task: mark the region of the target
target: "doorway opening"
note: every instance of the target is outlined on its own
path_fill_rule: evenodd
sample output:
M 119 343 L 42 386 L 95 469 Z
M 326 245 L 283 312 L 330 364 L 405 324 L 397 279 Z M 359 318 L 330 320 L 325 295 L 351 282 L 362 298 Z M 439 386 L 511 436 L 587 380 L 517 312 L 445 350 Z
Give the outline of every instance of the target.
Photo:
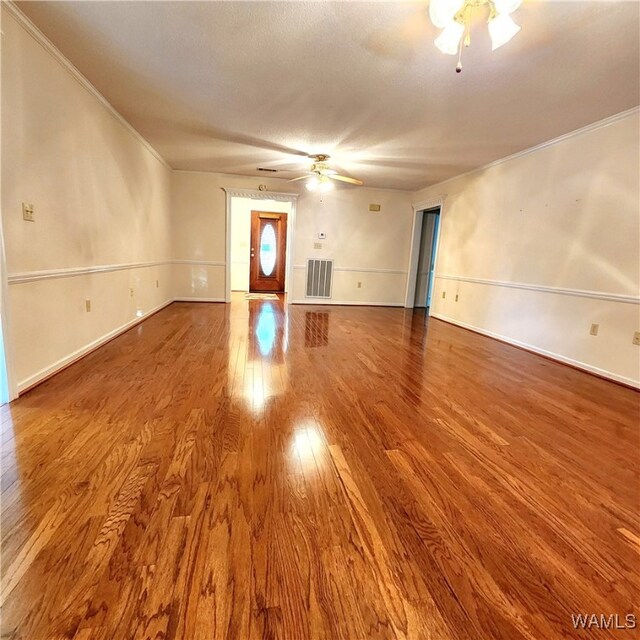
M 262 198 L 257 198 L 253 195 L 232 197 L 229 208 L 229 287 L 228 291 L 236 291 L 262 293 L 274 293 L 287 292 L 289 285 L 290 263 L 291 257 L 288 250 L 290 244 L 292 216 L 294 204 L 290 199 L 284 200 L 269 199 L 269 194 L 261 194 Z
M 441 214 L 441 204 L 422 208 L 414 205 L 415 213 L 405 301 L 405 308 L 420 308 L 425 310 L 425 317 L 429 315 L 434 287 Z
M 435 209 L 423 212 L 420 239 L 418 259 L 418 265 L 414 298 L 414 308 L 430 308 L 434 282 L 436 246 L 438 234 L 440 217 L 440 208 Z

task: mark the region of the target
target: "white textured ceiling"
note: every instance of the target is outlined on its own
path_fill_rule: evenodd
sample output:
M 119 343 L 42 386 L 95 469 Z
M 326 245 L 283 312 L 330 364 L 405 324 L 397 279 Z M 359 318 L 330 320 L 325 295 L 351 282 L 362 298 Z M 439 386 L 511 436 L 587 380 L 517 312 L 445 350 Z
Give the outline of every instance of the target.
M 638 2 L 527 2 L 513 15 L 523 30 L 503 48 L 491 53 L 485 24 L 479 15 L 472 32 L 472 47 L 465 51 L 463 74 L 455 74 L 455 58 L 441 54 L 432 43 L 437 32 L 427 19 L 425 2 L 22 2 L 17 4 L 174 168 L 254 175 L 258 166 L 284 170 L 278 177 L 292 177 L 307 164 L 297 153 L 330 153 L 338 166 L 371 186 L 414 190 L 461 173 L 637 105 L 640 96 L 639 7 Z

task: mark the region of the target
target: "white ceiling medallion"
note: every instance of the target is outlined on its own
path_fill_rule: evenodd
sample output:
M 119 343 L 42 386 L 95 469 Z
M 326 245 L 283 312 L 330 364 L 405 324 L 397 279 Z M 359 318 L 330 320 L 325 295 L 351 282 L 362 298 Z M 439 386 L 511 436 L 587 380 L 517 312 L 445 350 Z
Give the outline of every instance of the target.
M 470 46 L 470 26 L 473 10 L 488 8 L 488 29 L 492 44 L 492 51 L 505 44 L 520 31 L 520 27 L 513 21 L 510 14 L 517 10 L 523 0 L 430 0 L 429 15 L 434 25 L 443 30 L 435 40 L 435 44 L 443 53 L 451 55 L 458 55 L 458 61 L 456 67 L 456 72 L 460 73 L 462 69 L 462 48 Z

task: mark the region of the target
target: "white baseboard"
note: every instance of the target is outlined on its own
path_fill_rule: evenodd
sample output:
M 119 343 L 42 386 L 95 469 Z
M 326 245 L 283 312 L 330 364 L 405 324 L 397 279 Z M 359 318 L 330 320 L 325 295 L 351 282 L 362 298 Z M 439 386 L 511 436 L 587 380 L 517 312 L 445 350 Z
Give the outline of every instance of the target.
M 18 382 L 17 388 L 19 394 L 23 393 L 98 348 L 119 335 L 127 331 L 150 316 L 173 303 L 173 298 L 150 310 L 140 317 L 137 317 L 84 346 L 23 380 Z
M 505 343 L 522 348 L 526 350 L 552 359 L 561 363 L 570 365 L 574 367 L 596 375 L 605 378 L 639 389 L 640 389 L 640 381 L 617 374 L 612 372 L 538 347 L 525 342 L 521 341 L 490 331 L 475 326 L 439 313 L 431 313 L 429 316 L 446 322 L 475 332 L 498 340 Z
M 404 302 L 383 302 L 361 301 L 350 301 L 326 299 L 318 298 L 320 299 L 307 298 L 309 299 L 293 300 L 289 301 L 290 304 L 311 305 L 318 306 L 318 305 L 351 306 L 372 306 L 395 307 L 404 307 Z
M 220 303 L 224 303 L 226 299 L 222 298 L 211 298 L 189 297 L 176 297 L 172 300 L 175 302 L 201 302 Z

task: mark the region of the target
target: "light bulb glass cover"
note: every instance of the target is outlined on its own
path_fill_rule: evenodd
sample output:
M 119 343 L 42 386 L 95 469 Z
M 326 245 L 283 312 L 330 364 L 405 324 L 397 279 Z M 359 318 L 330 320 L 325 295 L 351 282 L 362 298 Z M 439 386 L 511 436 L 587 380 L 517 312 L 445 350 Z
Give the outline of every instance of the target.
M 500 14 L 509 14 L 517 10 L 522 3 L 522 0 L 493 0 L 493 3 L 497 12 Z
M 515 36 L 521 29 L 508 14 L 498 14 L 488 23 L 488 28 L 492 44 L 492 50 L 495 50 L 505 44 Z
M 324 176 L 322 177 L 325 179 L 321 179 L 318 185 L 318 190 L 323 193 L 325 193 L 333 189 L 334 186 L 332 181 Z
M 439 28 L 445 28 L 453 19 L 456 14 L 464 4 L 464 0 L 431 0 L 429 7 L 429 13 L 432 23 Z
M 305 184 L 306 189 L 310 191 L 315 191 L 319 184 L 319 179 L 315 176 L 313 176 L 309 178 Z
M 456 21 L 451 20 L 436 39 L 434 42 L 437 48 L 443 53 L 451 55 L 454 55 L 458 53 L 459 44 L 465 29 L 464 25 Z

